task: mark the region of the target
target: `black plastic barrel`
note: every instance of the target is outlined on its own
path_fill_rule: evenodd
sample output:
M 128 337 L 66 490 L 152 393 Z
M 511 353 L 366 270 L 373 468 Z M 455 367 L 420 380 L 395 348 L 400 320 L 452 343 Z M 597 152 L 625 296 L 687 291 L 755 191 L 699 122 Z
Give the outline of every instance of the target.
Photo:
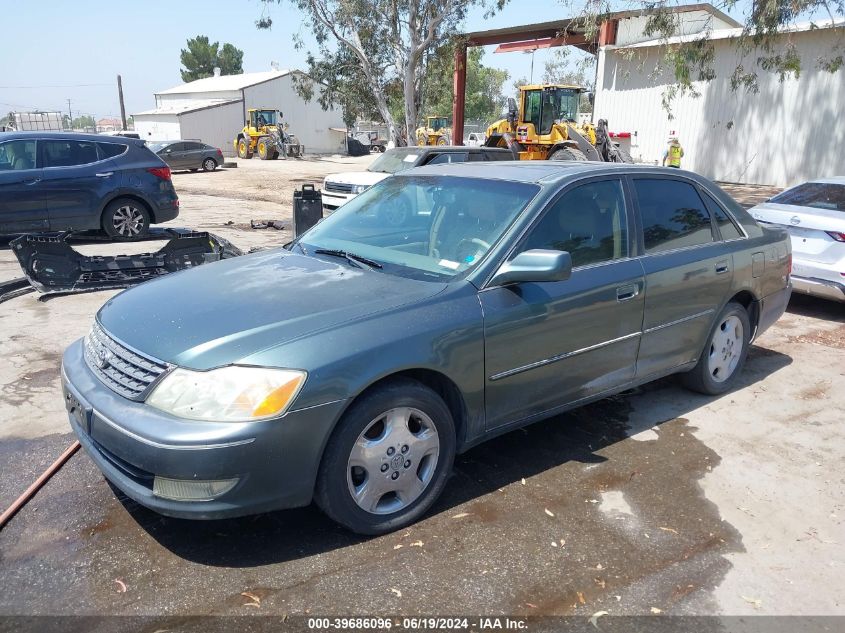
M 322 199 L 320 190 L 315 190 L 314 186 L 310 184 L 304 184 L 301 189 L 294 191 L 293 200 L 293 227 L 294 237 L 298 236 L 312 227 L 323 217 Z

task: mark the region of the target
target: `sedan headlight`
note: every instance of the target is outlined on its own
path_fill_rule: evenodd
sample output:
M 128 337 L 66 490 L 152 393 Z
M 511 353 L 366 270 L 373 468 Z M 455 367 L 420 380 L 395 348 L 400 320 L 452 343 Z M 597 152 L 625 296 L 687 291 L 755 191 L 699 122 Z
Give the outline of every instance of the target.
M 306 378 L 306 372 L 293 370 L 255 367 L 231 366 L 209 371 L 193 371 L 179 367 L 167 375 L 146 400 L 147 404 L 179 417 L 195 420 L 231 422 L 243 422 L 267 419 L 283 415 L 294 400 Z
M 370 187 L 367 185 L 353 185 L 352 189 L 352 193 L 357 194 L 363 193 L 365 191 Z

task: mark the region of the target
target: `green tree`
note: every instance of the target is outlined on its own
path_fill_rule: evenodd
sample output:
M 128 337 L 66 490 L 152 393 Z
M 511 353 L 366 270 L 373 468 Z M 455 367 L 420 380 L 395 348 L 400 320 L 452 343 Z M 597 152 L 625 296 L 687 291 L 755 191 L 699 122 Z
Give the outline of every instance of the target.
M 227 43 L 220 48 L 219 42 L 210 43 L 208 36 L 199 35 L 194 38 L 187 40 L 187 49 L 181 49 L 180 60 L 184 67 L 181 71 L 182 80 L 187 83 L 196 80 L 213 76 L 215 67 L 220 69 L 222 75 L 238 74 L 243 72 L 242 64 L 243 52 L 232 45 Z
M 579 60 L 574 59 L 571 47 L 564 46 L 555 49 L 544 64 L 543 83 L 554 84 L 567 84 L 585 87 L 591 87 L 593 83 L 593 78 L 595 71 L 595 58 L 591 56 L 584 57 Z
M 308 57 L 315 62 L 329 64 L 351 60 L 358 68 L 358 77 L 372 97 L 371 102 L 388 127 L 391 139 L 400 144 L 406 139 L 413 139 L 427 63 L 433 51 L 454 33 L 470 8 L 484 5 L 492 11 L 502 7 L 508 0 L 286 0 L 300 10 L 317 43 L 317 51 Z M 401 104 L 404 124 L 401 132 L 395 109 L 397 104 L 389 100 L 390 89 L 398 83 L 402 90 Z M 260 28 L 269 28 L 273 22 L 266 13 L 255 24 Z M 263 0 L 266 11 L 269 5 L 284 0 Z M 349 52 L 349 56 L 336 55 L 342 48 Z M 309 75 L 316 70 L 309 62 Z
M 218 66 L 221 70 L 221 75 L 226 75 L 239 74 L 243 72 L 242 62 L 244 53 L 233 45 L 229 43 L 224 43 L 218 56 Z
M 484 49 L 479 47 L 468 48 L 467 57 L 465 115 L 466 120 L 475 120 L 491 122 L 499 117 L 507 99 L 503 93 L 503 87 L 508 78 L 508 72 L 483 65 Z M 451 42 L 438 48 L 428 62 L 426 75 L 422 87 L 422 115 L 451 116 L 454 92 L 453 73 L 455 42 Z
M 81 129 L 94 128 L 96 127 L 96 123 L 93 117 L 89 115 L 81 115 L 73 119 L 72 126 L 73 129 Z

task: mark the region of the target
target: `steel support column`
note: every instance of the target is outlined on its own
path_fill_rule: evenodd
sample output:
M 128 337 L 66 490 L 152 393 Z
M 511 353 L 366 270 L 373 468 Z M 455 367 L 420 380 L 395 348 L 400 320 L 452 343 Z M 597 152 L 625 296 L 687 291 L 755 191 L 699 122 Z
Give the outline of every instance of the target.
M 452 139 L 452 145 L 463 145 L 466 80 L 467 48 L 466 43 L 461 43 L 456 47 L 455 54 L 455 66 L 453 85 Z

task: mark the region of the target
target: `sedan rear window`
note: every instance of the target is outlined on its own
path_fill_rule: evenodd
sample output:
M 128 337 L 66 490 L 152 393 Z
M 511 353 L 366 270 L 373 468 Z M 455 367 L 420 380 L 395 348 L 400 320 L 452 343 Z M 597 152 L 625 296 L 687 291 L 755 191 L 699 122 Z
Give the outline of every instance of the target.
M 831 210 L 845 211 L 845 185 L 833 183 L 808 182 L 783 192 L 769 200 L 774 203 L 784 204 Z

